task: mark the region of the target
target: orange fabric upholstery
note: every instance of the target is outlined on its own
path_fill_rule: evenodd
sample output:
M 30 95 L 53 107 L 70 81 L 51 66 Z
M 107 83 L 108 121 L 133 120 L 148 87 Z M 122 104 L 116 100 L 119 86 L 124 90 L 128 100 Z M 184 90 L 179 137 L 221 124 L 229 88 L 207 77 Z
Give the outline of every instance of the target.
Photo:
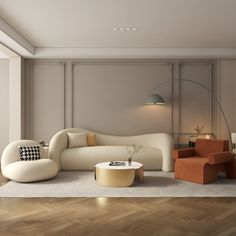
M 190 157 L 190 156 L 194 156 L 195 152 L 195 149 L 193 148 L 186 148 L 188 149 L 184 149 L 174 150 L 173 153 L 173 159 L 175 160 L 179 158 Z
M 208 163 L 212 165 L 231 162 L 233 161 L 233 153 L 227 152 L 220 152 L 218 153 L 212 153 L 208 154 Z
M 197 139 L 195 148 L 183 149 L 173 151 L 173 158 L 175 161 L 175 178 L 189 181 L 197 183 L 204 184 L 209 183 L 217 179 L 218 172 L 227 171 L 227 175 L 229 178 L 233 178 L 235 170 L 232 165 L 234 159 L 232 153 L 228 152 L 229 148 L 229 142 L 226 140 L 200 139 Z
M 196 156 L 207 157 L 207 156 L 209 153 L 213 153 L 227 151 L 229 150 L 229 143 L 227 140 L 223 140 L 207 139 L 197 139 L 195 148 L 195 152 Z

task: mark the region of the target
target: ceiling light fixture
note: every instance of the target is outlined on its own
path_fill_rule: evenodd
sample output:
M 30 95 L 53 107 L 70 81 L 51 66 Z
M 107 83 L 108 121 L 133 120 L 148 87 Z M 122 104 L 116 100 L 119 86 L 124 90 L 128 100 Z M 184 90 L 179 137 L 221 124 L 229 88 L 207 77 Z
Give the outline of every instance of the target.
M 138 29 L 135 27 L 113 27 L 113 30 L 116 31 L 135 31 Z

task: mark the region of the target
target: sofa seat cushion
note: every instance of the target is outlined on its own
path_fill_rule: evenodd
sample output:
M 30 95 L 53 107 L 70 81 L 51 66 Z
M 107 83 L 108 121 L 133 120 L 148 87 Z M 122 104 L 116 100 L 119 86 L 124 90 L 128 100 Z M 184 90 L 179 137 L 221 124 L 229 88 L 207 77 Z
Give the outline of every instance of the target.
M 76 148 L 64 149 L 61 155 L 61 164 L 62 170 L 94 170 L 94 165 L 101 162 L 112 161 L 128 161 L 128 153 L 127 146 L 92 146 L 90 147 L 82 147 Z M 148 147 L 144 147 L 134 156 L 133 161 L 137 161 L 143 164 L 145 170 L 162 170 L 162 154 L 160 150 L 155 148 Z
M 19 161 L 11 163 L 4 167 L 3 171 L 3 175 L 8 178 L 14 181 L 19 182 L 32 182 L 44 180 L 49 179 L 53 177 L 57 174 L 58 168 L 55 162 L 49 159 L 39 159 L 41 160 L 27 161 Z

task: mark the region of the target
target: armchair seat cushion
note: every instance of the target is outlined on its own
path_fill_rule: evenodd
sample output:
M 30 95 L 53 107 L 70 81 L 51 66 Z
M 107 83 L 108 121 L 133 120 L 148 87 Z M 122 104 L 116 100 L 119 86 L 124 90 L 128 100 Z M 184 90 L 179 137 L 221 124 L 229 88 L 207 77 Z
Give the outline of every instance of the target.
M 53 177 L 57 174 L 57 170 L 58 170 L 57 166 L 55 162 L 49 159 L 39 159 L 41 160 L 27 161 L 19 161 L 13 162 L 4 167 L 3 171 L 3 175 L 8 178 L 14 181 L 19 182 L 30 182 L 39 181 L 52 178 Z
M 212 174 L 213 176 L 215 172 L 213 167 L 212 169 L 211 167 L 208 163 L 208 158 L 200 157 L 188 157 L 190 158 L 185 158 L 177 159 L 175 165 L 175 178 L 183 180 L 187 180 L 192 182 L 199 183 L 204 184 L 202 183 L 207 183 L 208 179 L 212 180 Z M 205 170 L 207 169 L 208 170 L 209 168 L 210 167 L 209 173 L 209 177 Z M 213 175 L 212 173 L 213 170 Z
M 177 159 L 175 164 L 177 167 L 179 163 L 181 163 L 181 167 L 182 173 L 186 171 L 192 171 L 192 173 L 195 173 L 197 168 L 204 168 L 204 167 L 208 162 L 208 158 L 200 157 L 189 157 L 187 158 Z

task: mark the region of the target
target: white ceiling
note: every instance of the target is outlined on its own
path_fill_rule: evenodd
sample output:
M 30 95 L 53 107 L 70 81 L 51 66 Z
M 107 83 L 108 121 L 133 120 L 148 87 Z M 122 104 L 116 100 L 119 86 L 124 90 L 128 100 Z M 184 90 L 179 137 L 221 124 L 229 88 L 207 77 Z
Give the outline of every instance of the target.
M 24 57 L 53 58 L 69 58 L 73 57 L 84 58 L 138 58 L 191 57 L 236 57 L 236 0 L 19 0 L 0 0 L 0 42 Z M 114 31 L 113 27 L 136 27 L 137 31 Z
M 97 47 L 104 47 L 108 48 L 127 47 L 199 47 L 236 47 L 236 0 L 98 0 L 9 0 L 0 0 L 0 16 L 14 28 L 26 39 L 36 47 Z M 125 27 L 128 26 L 135 26 L 138 30 L 129 32 L 114 31 L 112 27 Z

